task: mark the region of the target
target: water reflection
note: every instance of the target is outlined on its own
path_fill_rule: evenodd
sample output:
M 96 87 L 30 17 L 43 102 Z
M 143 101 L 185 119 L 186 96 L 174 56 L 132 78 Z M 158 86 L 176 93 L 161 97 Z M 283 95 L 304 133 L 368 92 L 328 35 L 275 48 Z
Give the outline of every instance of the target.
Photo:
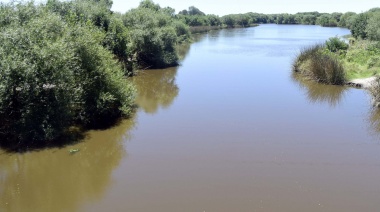
M 147 113 L 155 114 L 160 107 L 165 108 L 169 107 L 173 102 L 179 93 L 179 89 L 176 83 L 177 66 L 172 68 L 164 69 L 150 70 L 140 71 L 138 75 L 132 79 L 131 79 L 135 86 L 137 91 L 136 103 Z
M 86 142 L 82 142 L 74 146 L 60 149 L 52 149 L 22 154 L 7 154 L 0 151 L 0 211 L 37 211 L 41 212 L 62 211 L 77 211 L 80 206 L 85 202 L 90 201 L 99 201 L 111 182 L 111 176 L 112 172 L 119 164 L 122 158 L 126 156 L 126 152 L 122 142 L 131 138 L 129 132 L 133 127 L 136 121 L 132 118 L 124 121 L 119 125 L 111 129 L 102 131 L 90 131 L 87 136 Z M 79 149 L 79 152 L 71 154 L 69 149 Z
M 183 60 L 189 52 L 190 51 L 191 43 L 183 43 L 185 44 L 178 45 L 176 46 L 176 50 L 178 54 L 179 58 L 179 60 Z
M 220 31 L 220 36 L 218 37 L 228 38 L 232 38 L 237 37 L 241 38 L 242 37 L 246 37 L 253 36 L 245 32 L 247 31 L 247 28 L 227 28 L 229 29 L 224 29 Z
M 346 93 L 348 88 L 344 86 L 324 85 L 305 78 L 296 73 L 292 73 L 292 80 L 299 85 L 300 88 L 306 91 L 306 95 L 309 101 L 313 103 L 327 103 L 332 107 L 334 107 L 338 105 L 342 100 Z
M 377 108 L 372 108 L 369 113 L 368 124 L 369 122 L 369 129 L 373 132 L 372 134 L 377 137 L 380 137 L 380 108 L 379 108 L 375 107 Z

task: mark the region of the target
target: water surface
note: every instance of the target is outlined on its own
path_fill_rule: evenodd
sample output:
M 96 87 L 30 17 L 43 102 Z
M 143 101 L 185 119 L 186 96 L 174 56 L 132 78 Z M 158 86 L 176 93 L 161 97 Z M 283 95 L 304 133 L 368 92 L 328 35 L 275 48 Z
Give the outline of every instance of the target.
M 134 117 L 109 130 L 88 132 L 86 139 L 79 144 L 60 149 L 53 149 L 23 154 L 0 153 L 0 211 L 132 211 L 137 212 L 156 211 L 208 212 L 241 211 L 287 211 L 291 212 L 336 211 L 354 212 L 361 211 L 377 211 L 380 206 L 379 198 L 380 194 L 380 147 L 379 143 L 380 113 L 371 109 L 370 99 L 364 90 L 321 85 L 301 79 L 291 73 L 291 62 L 298 50 L 305 46 L 324 41 L 330 37 L 349 34 L 349 30 L 338 28 L 325 28 L 316 26 L 280 25 L 263 25 L 253 28 L 214 31 L 200 36 L 199 40 L 181 51 L 184 55 L 180 67 L 161 70 L 146 70 L 131 80 L 137 86 L 139 110 Z M 73 148 L 81 150 L 73 155 L 67 152 Z

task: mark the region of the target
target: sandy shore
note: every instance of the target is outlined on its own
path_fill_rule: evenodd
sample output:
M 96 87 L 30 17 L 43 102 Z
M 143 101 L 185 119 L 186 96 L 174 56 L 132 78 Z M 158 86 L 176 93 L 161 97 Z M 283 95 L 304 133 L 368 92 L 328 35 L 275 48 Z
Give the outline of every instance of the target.
M 362 88 L 367 89 L 375 84 L 377 77 L 368 77 L 370 78 L 359 79 L 355 79 L 347 82 L 346 85 L 347 85 L 358 88 Z

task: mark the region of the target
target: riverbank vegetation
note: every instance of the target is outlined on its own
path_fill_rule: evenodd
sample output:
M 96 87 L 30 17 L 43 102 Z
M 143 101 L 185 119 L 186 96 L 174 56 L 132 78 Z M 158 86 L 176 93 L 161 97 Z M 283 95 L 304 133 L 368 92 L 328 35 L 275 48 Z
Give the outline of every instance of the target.
M 352 36 L 349 40 L 349 44 L 343 40 L 337 37 L 331 38 L 323 44 L 317 44 L 314 46 L 302 49 L 293 64 L 293 70 L 323 83 L 332 84 L 344 84 L 345 81 L 358 78 L 364 78 L 380 74 L 380 9 L 376 8 L 357 15 L 353 14 L 345 21 L 351 30 Z
M 295 62 L 294 61 L 293 67 L 294 71 L 302 74 L 316 81 L 323 83 L 329 84 L 340 85 L 344 84 L 345 80 L 345 72 L 343 66 L 336 56 L 330 53 L 327 53 L 326 50 L 328 50 L 327 45 L 316 45 L 303 49 Z
M 189 26 L 174 18 L 166 8 L 162 8 L 150 1 L 142 1 L 139 7 L 124 14 L 115 13 L 110 10 L 112 2 L 107 0 L 76 0 L 68 1 L 48 0 L 46 4 L 37 4 L 33 2 L 13 2 L 0 4 L 0 74 L 0 121 L 0 143 L 2 147 L 16 151 L 55 145 L 73 132 L 73 125 L 77 129 L 102 128 L 115 122 L 118 118 L 131 116 L 134 106 L 134 87 L 124 79 L 139 68 L 159 68 L 177 65 L 177 56 L 175 45 L 190 39 Z
M 380 107 L 380 77 L 379 79 L 380 70 L 380 8 L 374 8 L 367 12 L 355 15 L 353 13 L 345 22 L 351 31 L 352 35 L 349 39 L 349 44 L 337 37 L 331 38 L 323 44 L 317 44 L 313 46 L 305 48 L 299 53 L 293 63 L 293 71 L 301 74 L 316 81 L 328 84 L 336 84 L 341 85 L 346 83 L 347 81 L 360 78 L 377 77 L 377 80 L 368 89 L 372 95 L 374 104 Z

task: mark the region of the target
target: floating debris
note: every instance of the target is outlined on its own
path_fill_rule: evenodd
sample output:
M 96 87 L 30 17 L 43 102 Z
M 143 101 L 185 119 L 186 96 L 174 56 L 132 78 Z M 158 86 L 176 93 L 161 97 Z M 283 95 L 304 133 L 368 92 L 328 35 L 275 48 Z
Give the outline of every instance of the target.
M 69 152 L 70 154 L 74 154 L 80 151 L 79 149 L 70 149 Z

